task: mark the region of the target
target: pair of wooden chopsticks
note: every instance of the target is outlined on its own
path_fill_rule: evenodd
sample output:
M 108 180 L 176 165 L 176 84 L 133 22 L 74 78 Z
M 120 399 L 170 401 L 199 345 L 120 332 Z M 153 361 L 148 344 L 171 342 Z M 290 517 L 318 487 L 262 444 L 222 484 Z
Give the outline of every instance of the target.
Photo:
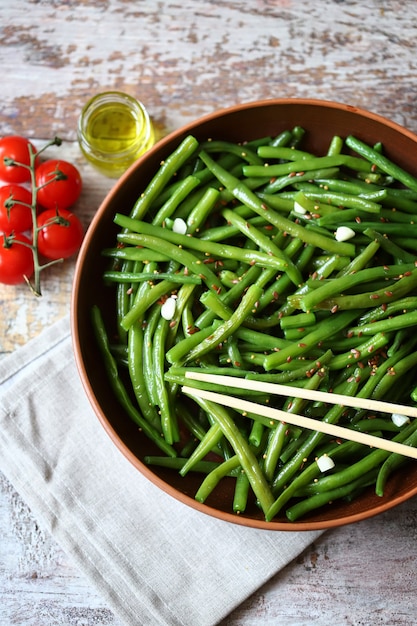
M 232 396 L 184 385 L 181 389 L 185 394 L 202 398 L 227 407 L 236 409 L 244 412 L 257 414 L 269 418 L 311 430 L 321 432 L 339 438 L 352 441 L 417 459 L 417 449 L 407 445 L 336 425 L 327 423 L 300 415 L 287 412 Z M 287 397 L 293 397 L 339 405 L 413 417 L 417 417 L 417 408 L 403 405 L 318 391 L 230 376 L 215 375 L 202 372 L 187 371 L 186 378 L 198 381 L 216 384 L 222 386 L 254 390 Z

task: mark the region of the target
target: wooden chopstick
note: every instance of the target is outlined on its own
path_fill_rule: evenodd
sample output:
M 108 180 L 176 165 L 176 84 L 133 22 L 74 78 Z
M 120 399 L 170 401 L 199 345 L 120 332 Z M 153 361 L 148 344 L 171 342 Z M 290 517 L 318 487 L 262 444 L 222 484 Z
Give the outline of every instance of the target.
M 331 404 L 335 404 L 374 411 L 390 413 L 396 413 L 410 417 L 417 417 L 417 407 L 415 407 L 357 397 L 353 397 L 339 394 L 301 388 L 285 385 L 223 375 L 206 374 L 202 372 L 186 371 L 186 377 L 191 379 L 228 387 L 232 386 L 238 388 L 264 392 L 272 394 L 323 402 Z
M 326 434 L 334 437 L 352 441 L 372 447 L 381 449 L 408 457 L 417 459 L 417 449 L 407 445 L 337 425 L 331 424 L 296 414 L 287 412 L 240 398 L 184 385 L 181 390 L 188 395 L 205 399 L 224 406 L 248 413 L 254 413 L 268 418 Z M 213 382 L 211 375 L 204 375 L 204 381 Z M 229 384 L 234 384 L 235 378 L 225 376 Z M 194 372 L 190 373 L 190 378 L 195 379 Z M 199 376 L 198 380 L 203 380 Z

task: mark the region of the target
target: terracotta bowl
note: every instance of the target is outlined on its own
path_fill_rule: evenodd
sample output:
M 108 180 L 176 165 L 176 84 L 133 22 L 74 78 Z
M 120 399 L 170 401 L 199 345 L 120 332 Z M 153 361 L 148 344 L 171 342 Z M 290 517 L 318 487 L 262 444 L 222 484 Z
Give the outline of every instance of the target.
M 72 311 L 72 328 L 75 357 L 85 391 L 98 418 L 113 442 L 138 470 L 161 489 L 182 502 L 202 512 L 226 521 L 265 530 L 310 530 L 340 526 L 374 516 L 399 504 L 417 493 L 417 464 L 409 465 L 406 471 L 392 475 L 383 498 L 376 496 L 371 488 L 351 503 L 337 502 L 304 518 L 300 522 L 290 523 L 283 517 L 270 522 L 264 521 L 262 513 L 255 506 L 245 514 L 237 516 L 230 509 L 232 486 L 227 479 L 203 506 L 194 500 L 194 494 L 202 478 L 191 474 L 182 479 L 176 471 L 150 468 L 141 461 L 145 455 L 157 453 L 147 439 L 139 437 L 137 428 L 121 410 L 106 381 L 106 374 L 102 365 L 90 326 L 90 307 L 96 303 L 103 307 L 110 321 L 114 308 L 108 305 L 109 292 L 103 288 L 101 276 L 107 261 L 101 257 L 102 248 L 113 246 L 118 228 L 112 223 L 115 212 L 129 213 L 134 202 L 158 168 L 161 161 L 172 152 L 186 135 L 192 134 L 202 141 L 209 137 L 237 142 L 279 133 L 300 124 L 307 132 L 303 148 L 321 154 L 325 152 L 332 136 L 352 134 L 370 144 L 382 140 L 387 155 L 417 176 L 417 159 L 411 159 L 410 155 L 417 154 L 417 137 L 398 125 L 379 116 L 355 107 L 327 101 L 279 99 L 240 105 L 216 112 L 187 125 L 164 138 L 134 164 L 115 185 L 98 210 L 86 235 L 78 260 L 73 288 Z

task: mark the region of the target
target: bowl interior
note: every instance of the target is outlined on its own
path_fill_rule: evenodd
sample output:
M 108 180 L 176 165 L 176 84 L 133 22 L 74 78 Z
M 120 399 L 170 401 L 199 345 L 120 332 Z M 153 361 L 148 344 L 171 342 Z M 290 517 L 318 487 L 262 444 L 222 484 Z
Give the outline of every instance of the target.
M 100 421 L 115 444 L 137 469 L 170 495 L 203 512 L 230 522 L 271 530 L 307 530 L 333 527 L 370 517 L 396 505 L 417 493 L 417 465 L 408 465 L 405 472 L 398 472 L 389 481 L 384 498 L 378 498 L 371 488 L 351 503 L 338 502 L 304 518 L 300 522 L 290 523 L 283 517 L 271 522 L 265 522 L 261 513 L 254 504 L 245 514 L 237 516 L 231 513 L 230 506 L 233 484 L 227 480 L 218 487 L 206 504 L 202 505 L 194 501 L 194 494 L 202 478 L 191 474 L 183 479 L 177 472 L 146 467 L 141 460 L 146 454 L 157 453 L 121 409 L 106 381 L 106 374 L 98 354 L 90 324 L 90 311 L 93 304 L 98 304 L 106 315 L 108 324 L 113 323 L 115 310 L 110 289 L 103 286 L 101 276 L 108 263 L 101 255 L 102 248 L 113 246 L 118 228 L 112 223 L 115 212 L 128 214 L 137 198 L 158 168 L 161 161 L 170 154 L 186 135 L 192 134 L 199 140 L 210 138 L 239 142 L 279 133 L 298 125 L 307 130 L 302 148 L 320 154 L 325 154 L 332 136 L 337 135 L 344 137 L 351 134 L 370 144 L 382 140 L 387 156 L 417 176 L 417 160 L 409 160 L 417 148 L 417 137 L 394 123 L 357 108 L 330 102 L 307 100 L 270 100 L 238 106 L 212 114 L 182 128 L 162 140 L 132 166 L 116 184 L 97 212 L 87 232 L 78 260 L 74 280 L 72 306 L 72 329 L 75 358 L 86 393 Z

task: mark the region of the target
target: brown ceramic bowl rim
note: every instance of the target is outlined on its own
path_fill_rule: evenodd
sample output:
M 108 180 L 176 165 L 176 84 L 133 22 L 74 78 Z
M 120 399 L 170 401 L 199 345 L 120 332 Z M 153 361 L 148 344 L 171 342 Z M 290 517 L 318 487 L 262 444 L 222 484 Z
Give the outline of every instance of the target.
M 94 236 L 95 226 L 100 220 L 108 205 L 124 182 L 132 173 L 140 168 L 143 161 L 156 152 L 162 151 L 165 145 L 181 138 L 186 134 L 192 134 L 194 129 L 204 123 L 226 115 L 247 109 L 260 108 L 271 106 L 306 105 L 347 111 L 378 122 L 411 139 L 417 143 L 417 136 L 399 124 L 384 117 L 359 107 L 328 100 L 304 98 L 276 98 L 244 103 L 214 111 L 180 127 L 161 139 L 133 164 L 129 168 L 115 184 L 104 199 L 93 218 L 87 231 L 79 253 L 74 274 L 71 304 L 71 332 L 76 365 L 87 397 L 95 413 L 111 440 L 130 463 L 155 485 L 183 504 L 210 516 L 227 522 L 257 529 L 280 531 L 302 531 L 323 530 L 346 525 L 373 517 L 397 506 L 417 494 L 417 486 L 404 494 L 392 497 L 388 500 L 381 500 L 381 504 L 369 510 L 345 515 L 337 518 L 322 521 L 290 522 L 273 521 L 269 522 L 229 513 L 198 502 L 193 498 L 179 491 L 159 477 L 130 450 L 110 424 L 92 389 L 81 353 L 80 336 L 77 321 L 77 315 L 79 296 L 78 289 L 84 261 L 91 240 Z

